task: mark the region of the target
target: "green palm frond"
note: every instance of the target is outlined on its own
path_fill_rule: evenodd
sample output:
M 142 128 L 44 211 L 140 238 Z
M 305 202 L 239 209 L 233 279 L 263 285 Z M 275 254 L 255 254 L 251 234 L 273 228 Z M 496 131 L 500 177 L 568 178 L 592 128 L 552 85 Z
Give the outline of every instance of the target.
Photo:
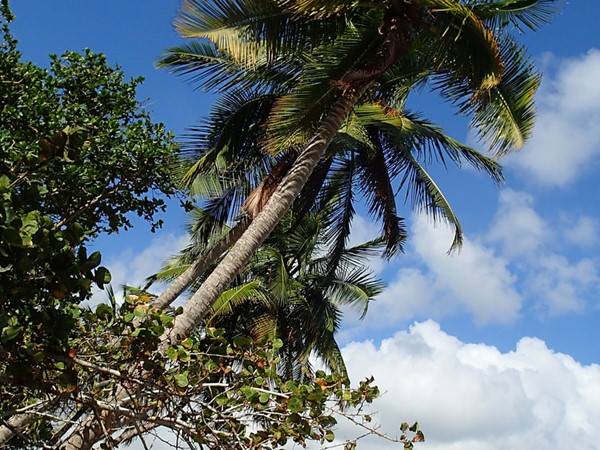
M 335 18 L 318 21 L 308 21 L 294 16 L 274 0 L 221 0 L 208 2 L 201 0 L 184 0 L 181 13 L 174 24 L 182 37 L 193 38 L 205 38 L 211 41 L 221 50 L 246 67 L 255 67 L 260 61 L 273 62 L 282 57 L 287 57 L 291 54 L 299 54 L 333 39 L 344 25 L 344 20 Z
M 473 106 L 474 112 L 473 126 L 478 130 L 480 138 L 487 142 L 497 156 L 502 156 L 510 151 L 522 148 L 525 143 L 530 136 L 534 126 L 536 113 L 534 98 L 535 93 L 540 85 L 541 77 L 535 70 L 534 65 L 526 59 L 523 49 L 510 40 L 506 40 L 502 48 L 503 59 L 507 62 L 503 79 L 501 83 L 489 92 L 489 98 Z
M 320 162 L 312 173 L 302 191 L 295 202 L 294 207 L 296 222 L 291 225 L 291 231 L 300 225 L 302 221 L 310 211 L 316 214 L 323 209 L 324 205 L 330 200 L 326 196 L 327 191 L 325 187 L 334 159 L 331 155 Z
M 366 315 L 370 301 L 383 290 L 384 286 L 374 275 L 363 268 L 356 268 L 344 271 L 338 271 L 327 292 L 327 296 L 334 304 L 347 305 L 359 311 L 361 320 Z
M 168 283 L 174 280 L 184 272 L 190 265 L 190 263 L 184 263 L 184 258 L 179 255 L 176 255 L 180 257 L 173 257 L 168 260 L 160 271 L 146 278 L 146 283 L 145 288 L 148 288 L 156 283 Z
M 190 133 L 185 136 L 187 142 L 182 145 L 183 150 L 197 161 L 188 170 L 184 176 L 183 183 L 188 184 L 201 174 L 218 172 L 221 176 L 227 176 L 228 172 L 254 170 L 258 167 L 265 166 L 266 155 L 260 150 L 262 137 L 261 128 L 267 119 L 275 98 L 274 94 L 263 94 L 259 92 L 244 90 L 235 90 L 226 94 L 216 103 L 208 117 L 199 126 L 192 128 Z
M 231 56 L 237 61 L 247 66 L 254 66 L 259 58 L 264 55 L 263 48 L 257 40 L 265 19 L 284 13 L 274 1 L 230 0 L 220 0 L 208 2 L 201 0 L 184 0 L 180 13 L 175 22 L 175 27 L 181 36 L 187 38 L 206 38 L 213 42 L 217 48 Z M 252 34 L 253 27 L 258 27 L 257 32 Z
M 449 253 L 462 247 L 463 239 L 463 234 L 462 227 L 458 219 L 451 206 L 442 192 L 433 179 L 419 162 L 407 151 L 406 158 L 405 174 L 399 188 L 406 187 L 407 191 L 407 197 L 410 197 L 413 205 L 417 211 L 424 211 L 427 215 L 435 220 L 441 218 L 454 227 L 455 232 L 453 241 L 449 250 Z
M 298 69 L 292 64 L 271 65 L 264 63 L 256 65 L 253 70 L 246 69 L 225 52 L 216 48 L 211 43 L 203 41 L 193 41 L 165 50 L 155 65 L 159 68 L 166 68 L 178 75 L 186 76 L 190 82 L 198 84 L 202 90 L 208 91 L 225 92 L 234 88 L 249 89 L 260 85 L 265 89 L 284 86 L 292 82 Z
M 269 292 L 278 303 L 284 304 L 291 290 L 291 285 L 292 281 L 290 275 L 284 256 L 276 249 L 272 247 L 264 247 L 259 251 L 262 253 L 268 252 L 269 285 L 268 286 Z
M 342 14 L 346 15 L 353 10 L 366 2 L 359 0 L 329 0 L 325 2 L 321 0 L 277 0 L 283 7 L 299 17 L 306 17 L 314 19 L 321 19 Z
M 286 148 L 307 142 L 339 96 L 339 89 L 333 85 L 342 79 L 346 74 L 364 67 L 372 59 L 374 51 L 383 39 L 376 29 L 358 28 L 350 24 L 333 43 L 319 48 L 303 58 L 303 71 L 292 93 L 279 97 L 275 103 L 267 126 L 265 147 L 270 152 L 276 154 Z
M 505 27 L 509 22 L 520 29 L 524 26 L 534 31 L 546 24 L 552 19 L 559 9 L 559 2 L 556 0 L 498 0 L 475 3 L 472 7 L 476 14 L 484 20 L 490 28 L 496 29 Z
M 232 288 L 225 291 L 214 304 L 211 311 L 212 315 L 208 320 L 209 323 L 224 316 L 231 315 L 236 307 L 248 302 L 258 302 L 267 305 L 271 305 L 267 295 L 259 280 L 255 280 Z
M 475 13 L 469 6 L 455 0 L 427 0 L 426 2 L 431 10 L 434 18 L 434 28 L 435 63 L 440 70 L 452 73 L 454 77 L 464 80 L 470 86 L 470 94 L 472 98 L 477 98 L 499 83 L 502 77 L 503 69 L 497 36 Z
M 430 162 L 434 159 L 444 164 L 448 158 L 460 168 L 464 160 L 476 169 L 484 172 L 490 176 L 494 182 L 499 183 L 503 181 L 503 177 L 501 167 L 497 162 L 474 149 L 458 142 L 445 134 L 442 129 L 425 120 L 419 118 L 416 114 L 405 111 L 399 111 L 380 102 L 365 104 L 355 107 L 354 111 L 358 120 L 365 126 L 375 127 L 382 132 L 389 145 L 390 150 L 386 152 L 386 159 L 392 177 L 396 176 L 404 163 L 403 156 L 405 149 L 409 149 L 419 155 L 421 159 Z M 398 154 L 392 149 L 400 149 Z M 400 159 L 395 162 L 396 154 Z
M 378 132 L 372 132 L 371 140 L 377 142 L 372 150 L 357 153 L 357 163 L 360 169 L 360 188 L 368 205 L 370 212 L 383 222 L 383 235 L 387 243 L 384 255 L 389 258 L 398 252 L 402 252 L 402 246 L 407 236 L 406 230 L 403 225 L 403 219 L 398 216 L 396 207 L 395 194 L 390 178 L 390 173 L 379 137 Z
M 326 222 L 324 227 L 323 240 L 328 249 L 327 254 L 327 259 L 326 280 L 331 277 L 337 268 L 341 257 L 344 251 L 351 229 L 351 223 L 355 213 L 354 206 L 353 180 L 355 176 L 356 166 L 355 159 L 351 158 L 339 162 L 332 170 L 333 174 L 328 190 L 332 191 L 331 199 L 325 207 L 325 212 Z
M 369 258 L 379 256 L 387 241 L 382 237 L 380 237 L 345 249 L 340 259 L 340 267 L 346 267 L 352 269 L 364 269 L 365 263 Z

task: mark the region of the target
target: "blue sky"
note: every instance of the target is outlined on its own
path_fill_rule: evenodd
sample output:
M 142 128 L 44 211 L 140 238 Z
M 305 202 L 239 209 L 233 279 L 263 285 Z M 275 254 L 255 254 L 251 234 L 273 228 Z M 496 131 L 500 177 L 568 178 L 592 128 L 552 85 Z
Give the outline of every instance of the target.
M 378 407 L 382 424 L 394 433 L 395 422 L 416 417 L 430 437 L 422 449 L 496 450 L 518 444 L 521 449 L 566 448 L 593 449 L 600 440 L 600 354 L 597 347 L 600 340 L 600 218 L 598 177 L 600 168 L 600 34 L 596 28 L 600 7 L 596 0 L 562 1 L 562 10 L 548 27 L 521 37 L 544 76 L 538 97 L 539 121 L 531 141 L 521 152 L 505 159 L 507 182 L 500 190 L 480 175 L 466 170 L 435 173 L 463 224 L 467 241 L 460 255 L 446 256 L 451 240 L 450 231 L 442 227 L 435 229 L 424 219 L 406 212 L 412 235 L 405 254 L 390 262 L 372 261 L 372 266 L 389 284 L 362 323 L 349 313 L 340 337 L 351 372 L 357 378 L 373 373 L 386 394 Z M 197 92 L 182 79 L 152 67 L 160 51 L 179 42 L 171 24 L 178 6 L 178 1 L 30 0 L 12 2 L 17 19 L 12 27 L 25 58 L 45 66 L 48 54 L 88 47 L 122 66 L 129 76 L 143 75 L 147 80 L 139 92 L 156 118 L 178 134 L 193 124 L 210 108 L 211 96 Z M 98 245 L 117 282 L 139 283 L 169 254 L 183 244 L 182 213 L 171 207 L 163 230 L 153 236 L 142 223 L 129 233 L 100 240 Z M 433 96 L 414 97 L 412 104 L 456 138 L 474 144 L 463 119 L 450 116 Z M 353 239 L 370 238 L 374 228 L 367 215 L 360 215 L 355 225 Z

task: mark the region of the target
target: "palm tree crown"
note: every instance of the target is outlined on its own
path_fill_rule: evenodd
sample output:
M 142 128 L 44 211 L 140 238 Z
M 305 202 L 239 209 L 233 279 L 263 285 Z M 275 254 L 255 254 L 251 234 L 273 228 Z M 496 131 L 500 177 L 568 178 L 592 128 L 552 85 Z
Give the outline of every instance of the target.
M 539 83 L 539 77 L 509 33 L 514 28 L 534 28 L 549 19 L 554 1 L 546 0 L 463 1 L 449 0 L 384 0 L 367 2 L 331 0 L 222 0 L 211 2 L 186 0 L 177 25 L 182 36 L 205 39 L 170 51 L 161 63 L 193 76 L 210 90 L 251 89 L 271 97 L 271 106 L 263 128 L 262 150 L 276 156 L 299 150 L 299 155 L 262 210 L 216 271 L 208 278 L 189 304 L 175 331 L 183 336 L 204 315 L 228 282 L 234 278 L 291 205 L 342 129 L 358 142 L 375 142 L 382 151 L 360 152 L 353 161 L 362 164 L 364 184 L 372 191 L 371 210 L 384 217 L 384 230 L 389 238 L 400 222 L 389 200 L 390 184 L 381 174 L 402 176 L 403 184 L 412 183 L 412 195 L 441 217 L 455 224 L 459 244 L 460 230 L 448 204 L 418 161 L 423 141 L 408 145 L 401 133 L 427 124 L 420 123 L 403 108 L 406 97 L 413 88 L 426 82 L 457 107 L 459 112 L 470 115 L 474 127 L 496 157 L 522 146 L 533 126 L 534 112 L 533 95 Z M 447 141 L 445 149 L 453 160 L 467 159 L 499 178 L 498 167 L 490 160 Z M 378 177 L 365 169 L 380 167 L 387 164 Z

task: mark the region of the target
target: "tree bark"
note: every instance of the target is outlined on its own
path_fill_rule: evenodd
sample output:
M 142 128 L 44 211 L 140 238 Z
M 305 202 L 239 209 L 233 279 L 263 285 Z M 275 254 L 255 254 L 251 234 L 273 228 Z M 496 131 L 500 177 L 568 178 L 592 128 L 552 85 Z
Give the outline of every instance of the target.
M 173 328 L 163 336 L 160 351 L 164 352 L 168 346 L 185 338 L 189 332 L 199 325 L 221 293 L 225 290 L 234 277 L 243 271 L 254 252 L 270 234 L 290 207 L 335 136 L 354 105 L 366 90 L 370 83 L 364 83 L 358 87 L 349 89 L 336 101 L 328 115 L 321 124 L 316 133 L 260 213 L 256 217 L 243 235 L 231 249 L 219 265 L 186 304 L 183 313 L 176 317 Z
M 68 439 L 59 446 L 57 450 L 90 450 L 94 444 L 104 438 L 103 428 L 94 414 L 89 414 L 82 423 L 78 425 L 75 431 L 70 435 Z
M 233 228 L 224 236 L 205 254 L 201 256 L 187 269 L 173 281 L 167 287 L 152 303 L 152 306 L 160 310 L 167 308 L 172 303 L 212 264 L 226 251 L 235 244 L 247 229 L 251 222 L 251 218 L 246 216 L 239 221 L 237 225 Z
M 7 444 L 8 442 L 15 434 L 14 430 L 21 430 L 31 423 L 35 417 L 35 413 L 27 413 L 25 414 L 20 414 L 10 417 L 6 422 L 7 425 L 0 426 L 0 448 Z

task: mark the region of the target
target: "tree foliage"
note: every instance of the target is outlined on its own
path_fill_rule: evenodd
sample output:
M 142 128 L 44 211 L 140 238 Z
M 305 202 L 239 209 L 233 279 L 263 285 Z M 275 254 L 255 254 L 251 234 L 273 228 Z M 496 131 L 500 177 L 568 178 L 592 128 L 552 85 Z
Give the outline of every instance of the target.
M 153 229 L 162 223 L 155 214 L 165 208 L 164 197 L 176 194 L 172 168 L 178 157 L 172 137 L 161 124 L 154 123 L 136 98 L 136 89 L 142 79 L 126 80 L 120 69 L 110 67 L 103 55 L 86 50 L 83 54 L 67 52 L 61 56 L 51 56 L 49 70 L 22 60 L 15 41 L 9 33 L 10 10 L 3 4 L 3 38 L 0 48 L 0 348 L 2 373 L 26 385 L 31 381 L 30 363 L 39 352 L 64 350 L 75 323 L 75 305 L 89 297 L 93 284 L 102 288 L 111 279 L 108 270 L 101 266 L 101 253 L 88 251 L 89 243 L 100 233 L 112 233 L 131 227 L 130 214 L 136 214 L 151 223 Z
M 171 169 L 177 157 L 170 137 L 160 124 L 154 124 L 134 97 L 140 79 L 126 81 L 121 71 L 108 66 L 104 57 L 90 51 L 53 56 L 48 70 L 23 61 L 5 23 L 0 57 L 0 265 L 0 446 L 7 448 L 88 448 L 100 439 L 102 448 L 111 448 L 154 433 L 159 428 L 168 428 L 177 436 L 178 448 L 279 448 L 292 441 L 303 445 L 310 440 L 327 443 L 334 439 L 335 411 L 363 425 L 362 414 L 341 408 L 369 403 L 379 394 L 371 379 L 361 382 L 357 389 L 351 389 L 345 376 L 316 371 L 302 381 L 292 381 L 278 373 L 284 342 L 270 335 L 260 340 L 214 328 L 199 329 L 180 343 L 158 351 L 162 336 L 169 331 L 180 310 L 159 310 L 148 304 L 148 297 L 129 295 L 121 308 L 114 302 L 90 308 L 82 305 L 94 285 L 105 287 L 111 276 L 101 265 L 101 253 L 87 250 L 98 233 L 113 233 L 132 226 L 127 214 L 134 213 L 151 223 L 153 228 L 160 225 L 154 214 L 164 207 L 163 199 L 152 194 L 157 191 L 169 196 L 175 193 Z M 97 437 L 80 445 L 71 443 L 81 427 L 98 431 Z M 10 22 L 10 12 L 3 2 L 3 17 Z

